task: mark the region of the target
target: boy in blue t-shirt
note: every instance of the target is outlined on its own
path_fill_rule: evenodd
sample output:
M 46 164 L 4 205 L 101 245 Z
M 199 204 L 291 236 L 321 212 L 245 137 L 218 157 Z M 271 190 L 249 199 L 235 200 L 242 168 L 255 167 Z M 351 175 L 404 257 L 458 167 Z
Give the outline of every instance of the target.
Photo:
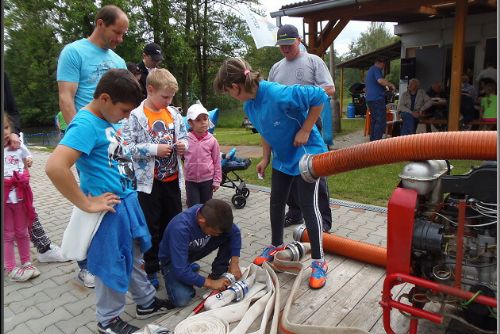
M 131 73 L 124 69 L 110 69 L 100 80 L 95 91 L 93 100 L 78 113 L 68 127 L 65 135 L 48 160 L 46 167 L 46 173 L 59 191 L 78 208 L 89 213 L 106 212 L 93 238 L 88 251 L 88 268 L 96 277 L 96 313 L 98 324 L 98 331 L 104 333 L 110 332 L 131 333 L 139 329 L 120 319 L 119 315 L 124 310 L 126 294 L 128 290 L 136 303 L 137 317 L 141 319 L 166 312 L 173 307 L 169 301 L 156 298 L 154 288 L 147 279 L 145 272 L 141 269 L 143 253 L 151 247 L 151 238 L 138 202 L 136 192 L 129 187 L 130 165 L 117 133 L 119 129 L 118 122 L 129 115 L 132 109 L 139 105 L 142 98 L 141 88 Z M 71 169 L 75 162 L 80 173 L 80 188 Z
M 239 263 L 241 244 L 241 234 L 239 229 L 233 222 L 232 210 L 229 204 L 221 200 L 211 199 L 204 204 L 194 205 L 175 216 L 168 225 L 160 243 L 158 256 L 160 260 L 162 272 L 169 299 L 175 306 L 180 307 L 186 306 L 195 295 L 193 286 L 204 287 L 214 290 L 223 290 L 230 284 L 229 279 L 220 276 L 227 272 L 234 275 L 236 280 L 240 279 L 242 275 Z M 217 249 L 217 255 L 212 264 L 212 273 L 206 278 L 197 273 L 200 267 L 193 262 L 205 257 Z

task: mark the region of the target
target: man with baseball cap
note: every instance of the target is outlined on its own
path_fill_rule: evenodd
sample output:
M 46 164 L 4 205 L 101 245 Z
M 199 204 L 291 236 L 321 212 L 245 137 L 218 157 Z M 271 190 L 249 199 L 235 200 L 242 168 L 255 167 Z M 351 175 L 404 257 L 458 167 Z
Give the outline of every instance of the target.
M 150 43 L 145 46 L 143 52 L 143 60 L 138 65 L 141 72 L 141 77 L 139 81 L 142 87 L 143 94 L 145 99 L 147 97 L 146 82 L 146 78 L 149 72 L 153 69 L 157 68 L 159 64 L 163 59 L 163 56 L 161 48 L 158 44 L 154 43 Z
M 310 85 L 322 87 L 327 95 L 333 96 L 335 92 L 335 86 L 333 80 L 327 67 L 323 60 L 316 55 L 310 54 L 306 51 L 301 51 L 300 45 L 301 41 L 297 28 L 293 25 L 285 24 L 278 29 L 277 36 L 277 43 L 284 58 L 273 65 L 269 73 L 268 80 L 286 85 Z M 330 231 L 332 224 L 332 216 L 329 201 L 329 191 L 326 177 L 320 178 L 318 193 L 318 206 L 322 217 L 323 231 Z M 293 185 L 287 201 L 288 208 L 285 218 L 285 227 L 305 222 L 302 213 L 298 204 L 297 191 Z M 268 144 L 263 141 L 263 157 L 267 156 L 271 149 Z M 321 132 L 321 118 L 318 118 L 316 125 Z
M 295 43 L 298 38 L 300 38 L 297 28 L 292 25 L 286 24 L 282 26 L 278 29 L 277 36 L 277 41 L 276 45 L 280 46 L 283 45 L 291 45 Z

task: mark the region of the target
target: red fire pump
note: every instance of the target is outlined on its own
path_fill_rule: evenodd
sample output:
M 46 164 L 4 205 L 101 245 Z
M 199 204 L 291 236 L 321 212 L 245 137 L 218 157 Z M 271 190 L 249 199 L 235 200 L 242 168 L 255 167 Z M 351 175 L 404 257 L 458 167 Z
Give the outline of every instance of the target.
M 387 333 L 394 333 L 391 327 L 391 309 L 397 309 L 410 317 L 409 333 L 417 333 L 418 319 L 422 318 L 440 324 L 448 317 L 475 327 L 482 332 L 496 331 L 497 222 L 497 164 L 493 161 L 497 159 L 497 131 L 466 131 L 462 132 L 430 133 L 398 137 L 357 145 L 317 155 L 305 155 L 299 163 L 301 175 L 306 181 L 313 182 L 318 177 L 331 175 L 361 168 L 404 161 L 414 161 L 406 166 L 400 175 L 401 181 L 388 202 L 388 226 L 386 258 L 381 250 L 377 259 L 385 260 L 387 275 L 384 283 L 382 300 L 384 327 Z M 487 160 L 481 166 L 464 175 L 449 175 L 451 168 L 446 160 L 429 160 L 431 159 Z M 350 240 L 352 250 L 363 249 L 355 258 L 379 265 L 384 261 L 374 261 L 365 243 Z M 408 294 L 402 295 L 409 300 L 404 304 L 402 298 L 393 299 L 391 288 L 407 282 L 412 288 Z M 424 308 L 429 302 L 439 302 L 443 306 L 438 313 Z M 452 307 L 456 307 L 458 314 L 446 313 Z
M 497 165 L 493 162 L 485 162 L 480 167 L 472 169 L 467 175 L 449 176 L 450 166 L 444 159 L 408 163 L 400 175 L 401 181 L 389 200 L 388 211 L 387 261 L 382 300 L 384 327 L 387 333 L 394 333 L 391 327 L 391 309 L 396 308 L 410 317 L 410 333 L 416 333 L 419 318 L 426 319 L 438 324 L 442 324 L 446 316 L 479 328 L 484 331 L 496 331 L 497 229 Z M 391 290 L 394 286 L 408 282 L 413 286 L 408 294 L 403 295 L 408 303 L 392 298 Z M 430 302 L 439 302 L 443 306 L 438 313 L 423 309 Z M 444 313 L 444 306 L 455 308 L 455 312 Z

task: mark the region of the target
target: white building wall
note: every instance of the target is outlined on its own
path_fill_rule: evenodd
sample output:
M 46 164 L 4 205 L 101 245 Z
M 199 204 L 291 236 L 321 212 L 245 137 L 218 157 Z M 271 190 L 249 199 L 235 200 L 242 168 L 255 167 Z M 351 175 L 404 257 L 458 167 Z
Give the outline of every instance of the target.
M 427 21 L 404 24 L 399 24 L 394 27 L 394 34 L 399 35 L 402 43 L 401 52 L 401 58 L 405 58 L 407 48 L 421 48 L 427 46 L 450 47 L 453 43 L 454 29 L 454 18 L 446 18 Z M 474 74 L 475 78 L 483 68 L 486 39 L 497 37 L 497 19 L 496 12 L 486 14 L 470 15 L 466 17 L 465 42 L 466 46 L 475 45 Z M 403 81 L 400 85 L 400 91 L 406 90 L 406 86 Z

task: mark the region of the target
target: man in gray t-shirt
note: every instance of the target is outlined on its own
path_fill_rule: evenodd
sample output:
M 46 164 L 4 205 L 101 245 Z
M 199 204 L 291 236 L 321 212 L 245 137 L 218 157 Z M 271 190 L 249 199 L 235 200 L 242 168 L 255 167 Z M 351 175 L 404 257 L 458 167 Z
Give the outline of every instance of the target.
M 322 87 L 329 96 L 333 96 L 335 92 L 334 82 L 326 65 L 322 59 L 316 55 L 301 51 L 299 46 L 287 45 L 280 45 L 280 49 L 285 58 L 274 64 L 269 73 L 268 81 L 276 82 L 287 85 L 292 85 L 296 84 L 305 85 L 310 85 Z M 291 53 L 287 50 L 297 48 L 297 51 Z M 297 42 L 300 43 L 300 38 L 296 38 Z
M 295 26 L 291 25 L 284 25 L 278 30 L 277 37 L 277 43 L 284 58 L 272 66 L 267 80 L 287 85 L 310 85 L 322 87 L 329 96 L 333 96 L 335 92 L 335 86 L 333 80 L 327 67 L 323 60 L 316 55 L 301 51 L 301 39 Z M 329 204 L 329 194 L 326 176 L 319 181 L 318 200 L 319 209 L 322 215 L 323 231 L 330 231 L 332 220 L 331 210 Z M 298 204 L 298 201 L 295 187 L 293 185 L 287 202 L 289 209 L 285 217 L 285 227 L 305 222 Z M 318 118 L 316 125 L 320 131 L 322 127 L 321 118 Z M 269 146 L 263 140 L 263 150 L 265 155 Z

